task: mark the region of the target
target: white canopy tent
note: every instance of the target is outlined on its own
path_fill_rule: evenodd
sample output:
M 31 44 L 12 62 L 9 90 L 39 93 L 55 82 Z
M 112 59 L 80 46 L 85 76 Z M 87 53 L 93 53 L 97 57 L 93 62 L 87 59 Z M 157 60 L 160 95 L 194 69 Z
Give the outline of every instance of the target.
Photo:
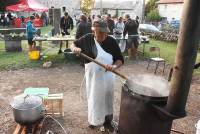
M 116 12 L 118 12 L 118 15 L 122 16 L 122 15 L 127 13 L 130 14 L 131 17 L 134 18 L 137 16 L 139 16 L 139 18 L 142 18 L 143 8 L 143 4 L 144 0 L 95 0 L 94 8 L 92 12 L 92 14 L 101 14 L 99 13 L 103 10 L 101 9 L 106 10 L 108 11 L 106 12 L 112 15 L 116 15 Z

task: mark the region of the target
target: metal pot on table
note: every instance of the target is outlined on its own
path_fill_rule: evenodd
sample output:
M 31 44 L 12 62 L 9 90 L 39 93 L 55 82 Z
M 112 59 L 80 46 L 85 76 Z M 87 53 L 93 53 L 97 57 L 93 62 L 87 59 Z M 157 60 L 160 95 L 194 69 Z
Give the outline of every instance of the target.
M 12 102 L 10 103 L 13 110 L 13 115 L 16 122 L 23 125 L 30 125 L 35 123 L 40 120 L 44 117 L 44 110 L 42 97 L 38 96 L 28 95 L 23 94 L 23 95 L 18 96 L 14 98 Z

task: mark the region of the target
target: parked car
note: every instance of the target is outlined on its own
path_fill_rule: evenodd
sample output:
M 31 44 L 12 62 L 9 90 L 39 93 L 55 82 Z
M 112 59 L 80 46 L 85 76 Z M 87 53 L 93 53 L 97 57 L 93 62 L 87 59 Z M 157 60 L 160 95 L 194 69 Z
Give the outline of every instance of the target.
M 180 25 L 180 21 L 178 20 L 172 20 L 170 23 L 171 27 L 176 28 L 174 29 L 179 29 Z
M 139 27 L 139 31 L 142 33 L 148 34 L 155 33 L 160 33 L 161 31 L 155 26 L 151 24 L 140 24 Z

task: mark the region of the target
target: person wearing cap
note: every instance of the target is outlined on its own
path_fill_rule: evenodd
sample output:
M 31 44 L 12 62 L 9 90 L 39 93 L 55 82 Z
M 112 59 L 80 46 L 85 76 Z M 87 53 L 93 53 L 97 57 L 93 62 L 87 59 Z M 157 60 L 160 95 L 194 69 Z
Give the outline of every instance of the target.
M 35 33 L 36 35 L 37 30 L 33 25 L 33 20 L 36 18 L 34 16 L 30 16 L 30 21 L 27 22 L 26 31 L 28 40 L 29 50 L 30 51 L 35 50 L 36 46 L 36 42 L 34 41 L 33 40 Z
M 115 39 L 109 36 L 108 37 L 109 30 L 106 22 L 102 20 L 95 20 L 92 25 L 93 33 L 84 36 L 75 41 L 73 45 L 71 45 L 71 50 L 78 54 L 83 53 L 92 58 L 106 65 L 106 70 L 93 62 L 84 59 L 85 67 L 86 87 L 88 107 L 88 117 L 89 127 L 92 128 L 99 126 L 109 128 L 109 130 L 113 131 L 112 123 L 113 115 L 113 101 L 114 87 L 114 83 L 115 77 L 111 70 L 115 70 L 119 68 L 124 62 L 124 60 L 119 47 Z

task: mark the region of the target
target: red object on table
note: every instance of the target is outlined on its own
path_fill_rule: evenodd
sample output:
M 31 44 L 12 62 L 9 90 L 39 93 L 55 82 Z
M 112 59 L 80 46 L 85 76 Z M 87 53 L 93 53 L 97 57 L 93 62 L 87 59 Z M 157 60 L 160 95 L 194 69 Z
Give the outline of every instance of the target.
M 21 28 L 21 19 L 19 18 L 15 18 L 14 21 L 14 27 L 19 28 Z
M 33 24 L 35 27 L 42 27 L 43 26 L 43 22 L 42 19 L 34 19 Z

